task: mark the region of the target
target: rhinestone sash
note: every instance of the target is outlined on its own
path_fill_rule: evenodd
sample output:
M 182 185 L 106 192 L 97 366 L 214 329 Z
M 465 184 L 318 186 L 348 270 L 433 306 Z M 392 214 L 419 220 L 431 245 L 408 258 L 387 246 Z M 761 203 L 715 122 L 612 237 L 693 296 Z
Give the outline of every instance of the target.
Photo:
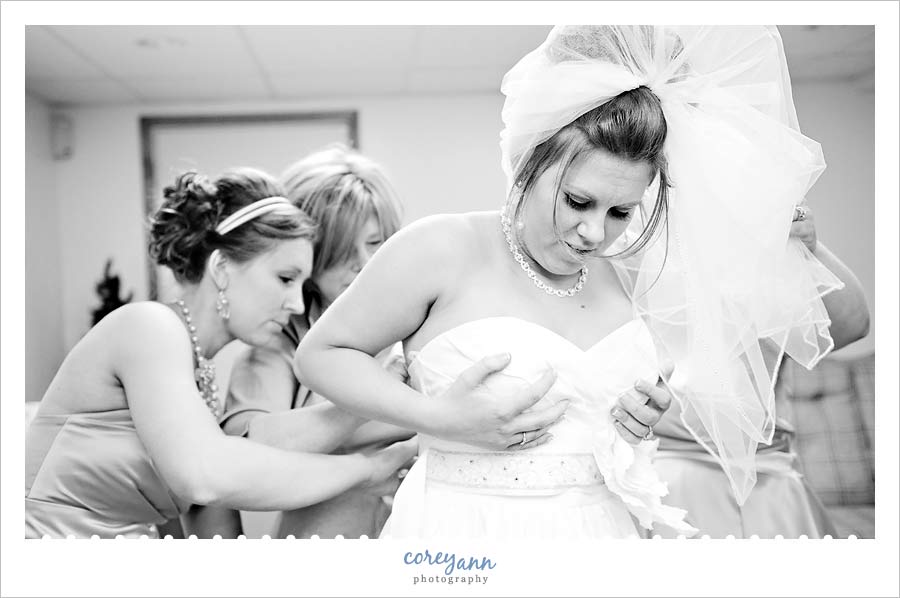
M 603 485 L 604 481 L 593 456 L 589 454 L 532 454 L 517 452 L 487 452 L 483 453 L 453 452 L 431 449 L 428 454 L 426 469 L 426 477 L 428 481 L 469 488 L 507 490 L 548 490 Z

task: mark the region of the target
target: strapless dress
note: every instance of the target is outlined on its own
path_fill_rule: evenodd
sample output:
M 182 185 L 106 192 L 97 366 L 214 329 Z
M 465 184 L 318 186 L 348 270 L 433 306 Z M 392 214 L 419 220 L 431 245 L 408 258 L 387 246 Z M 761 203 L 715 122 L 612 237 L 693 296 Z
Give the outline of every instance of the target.
M 635 523 L 649 529 L 657 522 L 690 536 L 697 530 L 684 522 L 685 511 L 661 504 L 667 490 L 651 464 L 658 441 L 645 441 L 633 447 L 616 432 L 610 412 L 620 396 L 632 389 L 636 379 L 656 379 L 660 368 L 650 333 L 640 318 L 627 322 L 586 350 L 543 326 L 516 317 L 491 317 L 470 321 L 438 335 L 409 358 L 410 385 L 429 397 L 440 396 L 464 370 L 488 355 L 510 352 L 512 362 L 502 371 L 488 377 L 483 385 L 485 392 L 508 397 L 537 380 L 548 367 L 557 372 L 557 381 L 536 406 L 565 399 L 572 401 L 564 418 L 550 429 L 553 438 L 545 444 L 517 451 L 491 452 L 475 446 L 420 435 L 420 455 L 394 498 L 392 515 L 382 531 L 381 538 L 444 538 L 501 540 L 622 538 L 638 536 Z

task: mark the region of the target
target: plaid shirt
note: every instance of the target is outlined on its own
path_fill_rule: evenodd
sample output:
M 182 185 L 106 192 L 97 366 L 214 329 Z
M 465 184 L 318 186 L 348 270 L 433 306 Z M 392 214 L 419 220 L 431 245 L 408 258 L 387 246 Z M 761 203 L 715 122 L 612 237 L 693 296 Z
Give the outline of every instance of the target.
M 799 458 L 801 470 L 826 505 L 849 505 L 874 504 L 874 354 L 854 360 L 825 359 L 810 372 L 790 362 L 785 368 L 788 379 L 787 387 L 796 436 L 795 448 Z

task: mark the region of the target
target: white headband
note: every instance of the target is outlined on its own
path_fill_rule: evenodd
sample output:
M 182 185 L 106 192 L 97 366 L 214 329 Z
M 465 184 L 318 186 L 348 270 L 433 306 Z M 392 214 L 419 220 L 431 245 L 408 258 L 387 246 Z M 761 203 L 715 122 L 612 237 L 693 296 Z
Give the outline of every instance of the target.
M 224 235 L 251 220 L 278 209 L 284 205 L 293 205 L 290 201 L 283 197 L 279 196 L 274 196 L 259 200 L 238 210 L 227 217 L 216 227 L 216 232 L 220 235 Z

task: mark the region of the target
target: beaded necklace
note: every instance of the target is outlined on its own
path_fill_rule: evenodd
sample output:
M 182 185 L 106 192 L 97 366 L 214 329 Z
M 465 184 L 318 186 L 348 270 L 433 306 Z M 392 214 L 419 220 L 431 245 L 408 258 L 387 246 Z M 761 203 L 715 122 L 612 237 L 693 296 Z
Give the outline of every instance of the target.
M 194 377 L 202 398 L 213 415 L 218 418 L 219 412 L 218 388 L 215 382 L 216 375 L 214 362 L 203 355 L 199 342 L 196 326 L 193 325 L 189 309 L 183 300 L 179 299 L 175 302 L 179 307 L 189 333 L 197 366 L 194 371 Z
M 582 290 L 587 279 L 588 271 L 588 266 L 582 266 L 580 275 L 578 280 L 574 286 L 566 290 L 554 288 L 541 280 L 521 252 L 513 239 L 511 229 L 511 222 L 505 207 L 500 211 L 501 219 L 501 226 L 509 249 L 515 260 L 536 286 L 547 293 L 559 297 L 569 297 L 573 296 Z

